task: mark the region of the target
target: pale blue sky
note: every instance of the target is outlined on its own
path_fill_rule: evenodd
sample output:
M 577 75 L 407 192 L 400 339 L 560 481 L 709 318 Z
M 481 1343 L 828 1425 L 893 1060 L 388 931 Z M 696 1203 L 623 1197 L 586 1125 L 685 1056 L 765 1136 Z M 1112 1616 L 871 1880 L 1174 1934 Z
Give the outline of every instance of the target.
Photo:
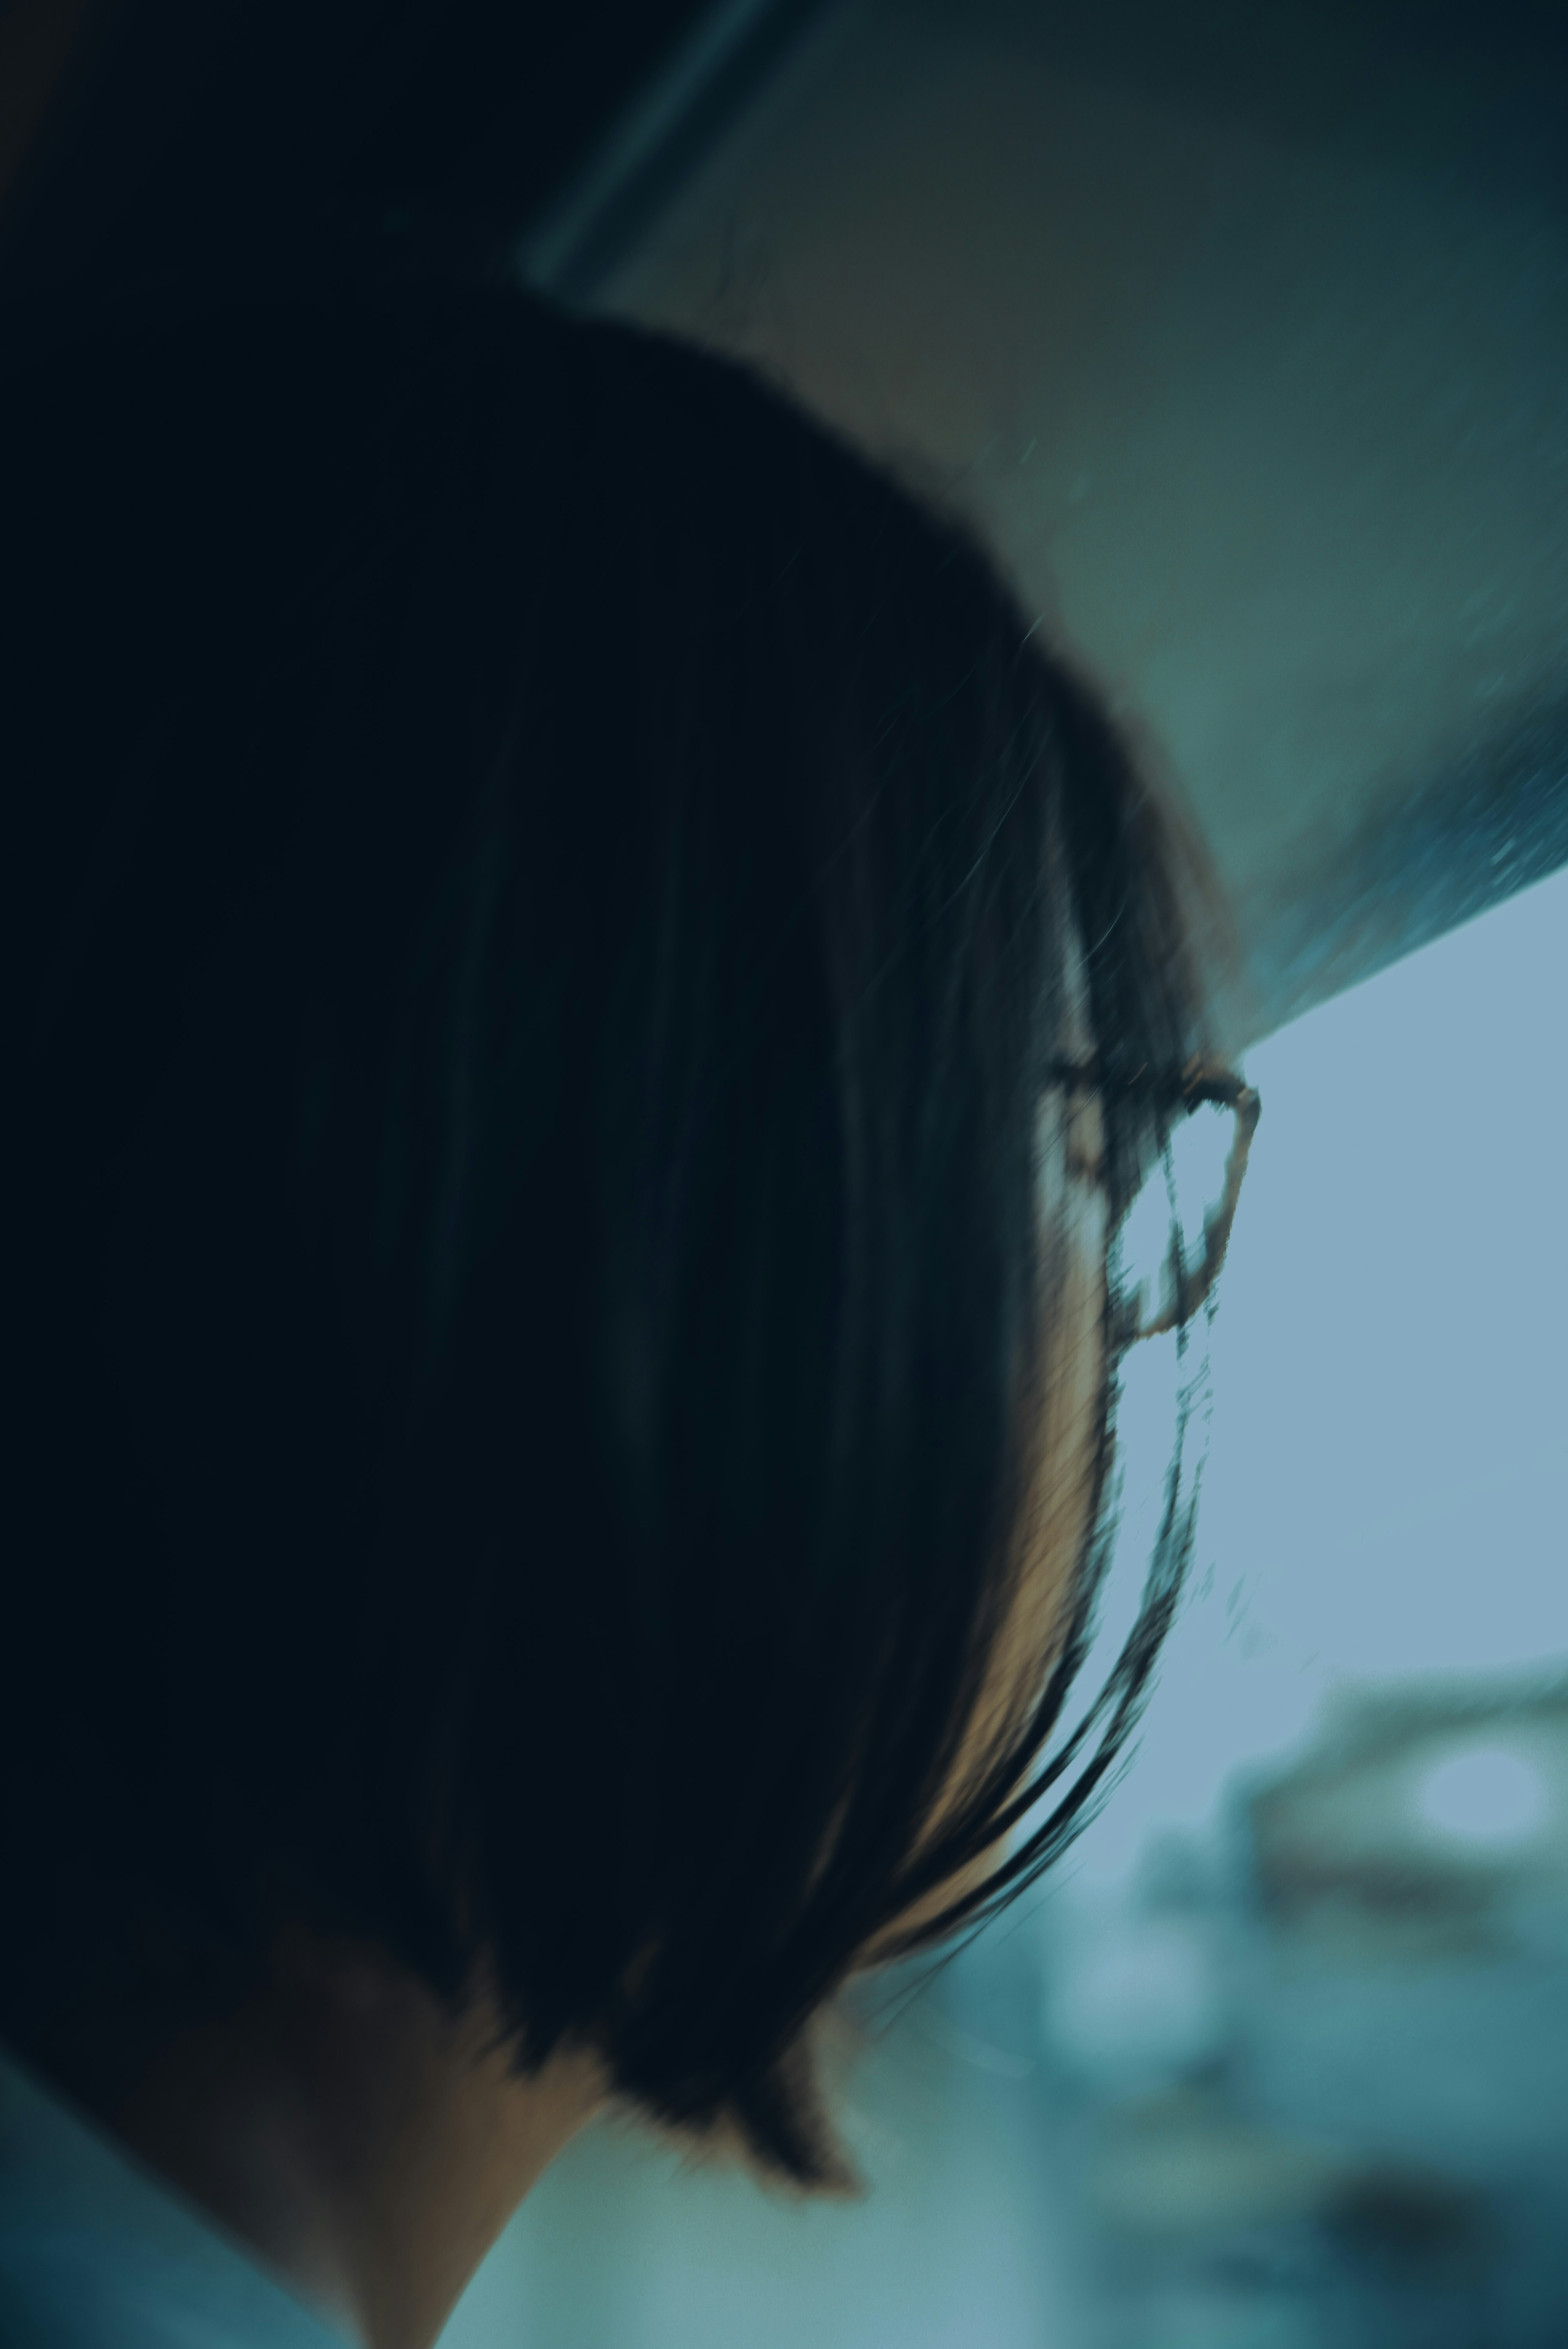
M 1247 1059 L 1265 1105 L 1213 1332 L 1213 1415 L 1191 1601 L 1172 1637 L 1139 1758 L 1082 1856 L 1088 1871 L 1121 1868 L 1150 1833 L 1209 1817 L 1229 1770 L 1288 1749 L 1346 1682 L 1568 1668 L 1568 1090 L 1562 1023 L 1568 1006 L 1568 872 L 1558 873 L 1280 1031 Z M 1152 1357 L 1133 1366 L 1124 1413 L 1130 1457 L 1124 1573 L 1137 1563 L 1170 1436 L 1170 1361 Z

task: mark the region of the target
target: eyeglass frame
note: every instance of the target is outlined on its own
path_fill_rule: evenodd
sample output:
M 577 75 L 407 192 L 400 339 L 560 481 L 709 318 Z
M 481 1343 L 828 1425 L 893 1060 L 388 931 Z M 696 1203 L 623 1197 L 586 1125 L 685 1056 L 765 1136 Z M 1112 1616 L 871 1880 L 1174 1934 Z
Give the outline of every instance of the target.
M 1145 1100 L 1154 1107 L 1178 1111 L 1183 1119 L 1208 1104 L 1229 1110 L 1236 1119 L 1219 1202 L 1204 1216 L 1202 1260 L 1195 1274 L 1188 1274 L 1177 1232 L 1172 1235 L 1171 1260 L 1174 1295 L 1171 1308 L 1149 1324 L 1128 1329 L 1125 1316 L 1117 1334 L 1123 1344 L 1135 1343 L 1183 1328 L 1209 1299 L 1223 1266 L 1253 1136 L 1261 1115 L 1261 1095 L 1238 1074 L 1195 1058 L 1180 1071 L 1163 1074 L 1141 1069 L 1127 1076 L 1106 1071 L 1098 1061 L 1052 1062 L 1046 1071 L 1047 1082 L 1078 1092 L 1114 1092 Z

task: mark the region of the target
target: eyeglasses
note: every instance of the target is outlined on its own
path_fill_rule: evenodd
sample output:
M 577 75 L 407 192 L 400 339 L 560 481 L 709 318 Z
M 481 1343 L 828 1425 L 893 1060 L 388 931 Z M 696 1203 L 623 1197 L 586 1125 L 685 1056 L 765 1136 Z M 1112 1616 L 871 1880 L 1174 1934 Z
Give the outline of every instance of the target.
M 1071 1091 L 1130 1100 L 1161 1121 L 1163 1140 L 1158 1154 L 1159 1184 L 1150 1180 L 1118 1216 L 1111 1237 L 1114 1342 L 1122 1346 L 1182 1329 L 1209 1299 L 1223 1265 L 1253 1136 L 1261 1115 L 1261 1096 L 1238 1075 L 1196 1061 L 1171 1073 L 1140 1071 L 1130 1076 L 1105 1071 L 1098 1061 L 1051 1063 L 1047 1081 Z M 1233 1125 L 1216 1198 L 1212 1184 L 1202 1213 L 1201 1243 L 1191 1251 L 1182 1219 L 1194 1188 L 1189 1169 L 1179 1165 L 1179 1137 L 1205 1106 L 1230 1112 Z M 1139 1219 L 1162 1227 L 1161 1261 L 1152 1276 L 1134 1269 L 1129 1279 L 1124 1241 Z M 1155 1292 L 1152 1310 L 1144 1310 L 1150 1287 Z M 1164 1193 L 1162 1212 L 1156 1191 Z

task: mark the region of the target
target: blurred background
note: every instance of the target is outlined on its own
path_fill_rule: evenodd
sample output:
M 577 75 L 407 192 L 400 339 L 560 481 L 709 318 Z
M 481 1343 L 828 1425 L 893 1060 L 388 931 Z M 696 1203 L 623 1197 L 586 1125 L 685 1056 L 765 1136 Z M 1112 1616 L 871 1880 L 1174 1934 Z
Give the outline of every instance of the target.
M 1151 1347 L 1130 1363 L 1122 1402 L 1122 1532 L 1099 1657 L 1131 1617 L 1184 1386 L 1203 1477 L 1195 1573 L 1131 1770 L 1057 1878 L 954 1959 L 870 1987 L 845 2125 L 871 2190 L 861 2206 L 796 2208 L 612 2124 L 584 2136 L 528 2201 L 451 2322 L 449 2349 L 1528 2349 L 1568 2339 L 1568 1145 L 1563 1019 L 1568 987 L 1568 21 L 1548 0 L 584 0 L 570 13 L 477 0 L 15 0 L 0 19 L 0 309 L 203 251 L 214 258 L 320 201 L 505 248 L 523 277 L 571 302 L 667 326 L 761 364 L 855 439 L 975 518 L 1047 630 L 1099 681 L 1212 859 L 1231 926 L 1225 1032 L 1266 1104 L 1206 1358 Z

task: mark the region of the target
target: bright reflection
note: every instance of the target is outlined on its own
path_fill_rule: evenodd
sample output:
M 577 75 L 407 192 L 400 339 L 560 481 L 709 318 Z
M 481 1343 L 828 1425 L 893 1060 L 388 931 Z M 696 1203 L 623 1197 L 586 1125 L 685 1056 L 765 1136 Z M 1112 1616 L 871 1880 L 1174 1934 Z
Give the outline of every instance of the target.
M 1497 1848 L 1515 1847 L 1532 1841 L 1540 1831 L 1549 1810 L 1549 1794 L 1541 1770 L 1525 1756 L 1503 1744 L 1470 1744 L 1451 1751 L 1425 1772 L 1417 1793 L 1417 1805 L 1425 1824 L 1455 1841 Z
M 1119 1917 L 1084 1919 L 1056 1970 L 1048 2019 L 1052 2038 L 1080 2071 L 1093 2075 L 1185 2069 L 1200 2063 L 1222 2043 L 1225 2021 L 1211 1950 L 1199 1925 L 1175 1918 L 1146 1918 L 1132 1933 L 1122 1930 Z

